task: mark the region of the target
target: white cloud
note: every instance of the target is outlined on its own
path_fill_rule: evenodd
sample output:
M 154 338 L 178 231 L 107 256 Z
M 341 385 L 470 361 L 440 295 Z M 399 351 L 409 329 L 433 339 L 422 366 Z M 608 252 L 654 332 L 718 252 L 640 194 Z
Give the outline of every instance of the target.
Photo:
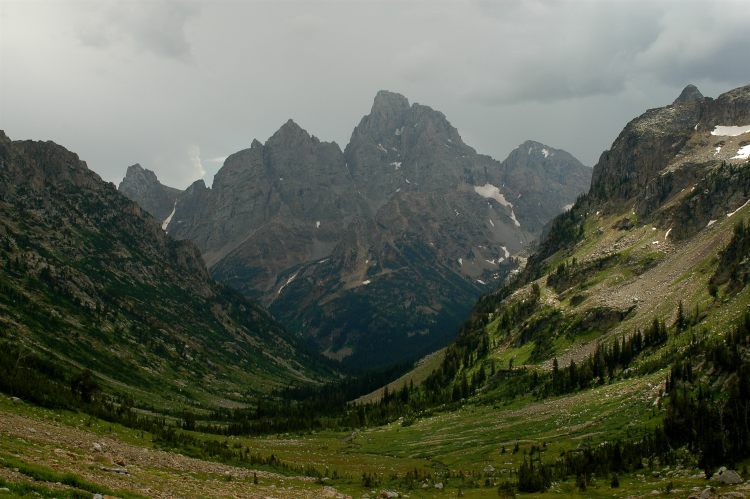
M 196 145 L 191 145 L 188 149 L 188 153 L 190 169 L 191 173 L 195 180 L 202 178 L 206 175 L 206 171 L 203 165 L 200 154 L 200 147 Z

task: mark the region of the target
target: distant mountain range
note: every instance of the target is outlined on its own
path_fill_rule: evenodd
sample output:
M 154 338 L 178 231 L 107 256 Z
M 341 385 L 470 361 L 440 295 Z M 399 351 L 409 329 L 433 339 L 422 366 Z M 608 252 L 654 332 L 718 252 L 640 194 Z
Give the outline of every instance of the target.
M 324 354 L 355 366 L 381 366 L 406 361 L 447 344 L 479 295 L 497 286 L 514 267 L 510 257 L 530 245 L 550 219 L 570 206 L 589 185 L 591 170 L 564 151 L 528 140 L 501 163 L 468 147 L 442 113 L 391 92 L 379 91 L 369 114 L 362 118 L 343 152 L 336 143 L 322 142 L 289 120 L 264 144 L 254 140 L 251 146 L 228 157 L 209 188 L 200 179 L 182 192 L 160 184 L 153 173 L 137 165 L 130 167 L 118 189 L 150 212 L 173 238 L 191 240 L 199 248 L 214 277 L 269 307 L 273 314 L 292 330 L 299 331 Z

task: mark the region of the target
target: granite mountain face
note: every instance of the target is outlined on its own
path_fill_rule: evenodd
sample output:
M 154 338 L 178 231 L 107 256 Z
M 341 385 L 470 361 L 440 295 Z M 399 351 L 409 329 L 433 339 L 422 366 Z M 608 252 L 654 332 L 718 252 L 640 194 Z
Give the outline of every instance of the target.
M 30 355 L 49 356 L 65 371 L 91 370 L 106 387 L 119 395 L 139 397 L 150 390 L 153 403 L 222 405 L 248 402 L 250 397 L 294 381 L 309 381 L 329 372 L 312 356 L 302 352 L 298 338 L 288 334 L 264 309 L 211 278 L 194 243 L 175 240 L 164 233 L 159 222 L 88 169 L 77 155 L 52 142 L 12 141 L 0 131 L 0 332 L 0 345 L 17 350 L 20 359 Z M 144 172 L 133 167 L 130 174 Z
M 378 366 L 407 361 L 447 343 L 478 296 L 498 283 L 513 267 L 509 258 L 528 246 L 552 217 L 567 208 L 588 185 L 591 171 L 566 152 L 531 141 L 522 144 L 503 163 L 480 154 L 466 144 L 443 114 L 392 92 L 379 91 L 370 112 L 361 120 L 344 152 L 334 143 L 322 142 L 289 120 L 264 144 L 254 140 L 250 148 L 229 156 L 208 189 L 201 179 L 179 195 L 164 229 L 176 239 L 191 239 L 200 249 L 215 278 L 264 303 L 285 325 L 300 332 L 325 354 L 354 365 Z M 129 183 L 127 175 L 120 190 L 145 206 L 150 203 L 122 187 Z M 154 186 L 137 192 L 159 191 Z

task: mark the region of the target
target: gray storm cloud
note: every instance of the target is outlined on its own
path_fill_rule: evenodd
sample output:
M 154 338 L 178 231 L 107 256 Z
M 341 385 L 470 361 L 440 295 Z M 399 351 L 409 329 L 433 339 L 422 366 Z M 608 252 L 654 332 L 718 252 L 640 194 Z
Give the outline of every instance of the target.
M 187 21 L 198 12 L 197 4 L 172 1 L 150 1 L 104 2 L 90 2 L 88 14 L 78 24 L 80 41 L 85 45 L 105 50 L 121 45 L 129 46 L 139 51 L 150 52 L 156 55 L 188 61 L 191 55 L 189 42 L 185 32 Z
M 476 150 L 501 158 L 529 137 L 568 150 L 591 165 L 629 119 L 648 108 L 669 103 L 686 83 L 696 83 L 707 96 L 750 82 L 746 55 L 749 39 L 750 11 L 742 1 L 639 2 L 635 1 L 365 1 L 158 1 L 0 0 L 0 126 L 10 137 L 54 140 L 74 150 L 107 180 L 119 181 L 127 165 L 138 162 L 153 170 L 166 183 L 182 188 L 202 175 L 209 182 L 225 156 L 249 145 L 254 137 L 263 141 L 290 117 L 323 140 L 334 140 L 344 147 L 355 124 L 368 111 L 377 90 L 386 88 L 443 111 Z

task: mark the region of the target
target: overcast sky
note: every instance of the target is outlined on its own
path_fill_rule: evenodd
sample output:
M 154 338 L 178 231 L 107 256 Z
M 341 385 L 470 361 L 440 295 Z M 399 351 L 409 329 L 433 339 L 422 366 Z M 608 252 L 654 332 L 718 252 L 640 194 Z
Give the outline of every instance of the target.
M 443 112 L 469 145 L 500 160 L 525 139 L 534 139 L 569 151 L 591 166 L 628 121 L 646 109 L 670 103 L 687 83 L 695 83 L 707 97 L 750 82 L 750 4 L 746 1 L 482 1 L 317 1 L 152 1 L 0 0 L 0 126 L 12 139 L 51 139 L 78 153 L 102 178 L 119 183 L 127 166 L 136 162 L 155 171 L 164 183 L 182 188 L 203 176 L 209 185 L 224 156 L 249 146 L 253 138 L 264 141 L 290 117 L 322 140 L 336 141 L 343 149 L 360 118 L 369 111 L 377 89 L 389 89 Z

